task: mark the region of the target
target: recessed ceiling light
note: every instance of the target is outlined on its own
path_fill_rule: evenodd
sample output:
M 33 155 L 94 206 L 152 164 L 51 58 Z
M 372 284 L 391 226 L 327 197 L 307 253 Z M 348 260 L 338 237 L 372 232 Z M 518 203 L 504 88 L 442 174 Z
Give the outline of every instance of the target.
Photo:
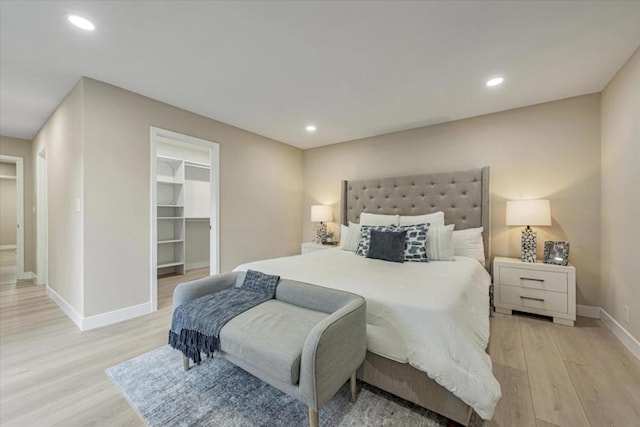
M 69 15 L 68 18 L 69 22 L 78 27 L 84 30 L 91 31 L 95 30 L 95 26 L 92 22 L 85 18 L 75 15 Z
M 486 84 L 487 87 L 492 87 L 497 86 L 503 83 L 504 82 L 504 78 L 502 77 L 496 77 L 487 81 Z
M 307 125 L 309 126 L 305 126 L 307 127 L 305 128 L 308 133 L 314 133 L 316 130 L 316 126 L 312 125 Z

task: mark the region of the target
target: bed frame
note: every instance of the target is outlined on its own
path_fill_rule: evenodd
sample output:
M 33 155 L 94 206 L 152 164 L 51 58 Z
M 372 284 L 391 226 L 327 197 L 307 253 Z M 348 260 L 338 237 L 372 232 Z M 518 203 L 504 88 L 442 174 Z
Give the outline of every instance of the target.
M 365 212 L 379 214 L 418 215 L 444 211 L 446 224 L 455 224 L 455 230 L 479 227 L 484 227 L 483 236 L 485 255 L 485 268 L 490 269 L 490 237 L 489 166 L 484 168 L 457 172 L 440 173 L 362 180 L 342 181 L 341 223 L 346 225 L 350 222 L 359 222 L 360 213 Z M 446 389 L 431 379 L 423 372 L 405 363 L 400 363 L 368 352 L 365 362 L 359 373 L 359 378 L 372 385 L 444 416 L 453 422 L 468 426 L 473 409 Z

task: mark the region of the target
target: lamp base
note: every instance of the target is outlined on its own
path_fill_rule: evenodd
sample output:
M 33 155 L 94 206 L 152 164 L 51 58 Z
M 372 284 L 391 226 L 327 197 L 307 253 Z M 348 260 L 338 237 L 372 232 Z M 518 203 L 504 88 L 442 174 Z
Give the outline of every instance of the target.
M 522 232 L 521 243 L 521 258 L 522 262 L 530 262 L 535 263 L 537 254 L 537 234 L 530 227 L 526 227 Z
M 320 244 L 324 242 L 326 238 L 327 229 L 327 225 L 321 222 L 317 224 L 316 228 L 315 243 Z

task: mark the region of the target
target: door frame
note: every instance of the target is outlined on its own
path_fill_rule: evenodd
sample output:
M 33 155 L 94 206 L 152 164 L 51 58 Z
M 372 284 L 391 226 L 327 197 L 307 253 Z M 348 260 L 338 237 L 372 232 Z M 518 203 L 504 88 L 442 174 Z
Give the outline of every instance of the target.
M 37 232 L 37 269 L 36 284 L 41 285 L 48 285 L 48 191 L 47 162 L 46 149 L 41 149 L 36 156 L 36 210 Z
M 17 224 L 16 235 L 16 271 L 17 279 L 31 279 L 31 273 L 27 274 L 24 270 L 24 160 L 22 157 L 7 155 L 0 155 L 0 162 L 12 163 L 16 164 L 16 220 Z
M 220 266 L 220 244 L 219 221 L 220 216 L 219 189 L 219 144 L 215 142 L 151 126 L 150 131 L 150 211 L 151 230 L 150 289 L 150 297 L 153 311 L 157 311 L 157 206 L 157 143 L 162 142 L 172 142 L 192 144 L 207 148 L 210 154 L 211 211 L 210 216 L 210 275 L 218 274 Z

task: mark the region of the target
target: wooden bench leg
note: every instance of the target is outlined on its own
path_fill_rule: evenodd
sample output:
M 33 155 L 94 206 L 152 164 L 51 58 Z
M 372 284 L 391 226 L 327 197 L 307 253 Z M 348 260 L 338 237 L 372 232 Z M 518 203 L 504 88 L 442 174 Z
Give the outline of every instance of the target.
M 188 371 L 190 368 L 190 361 L 188 357 L 184 356 L 183 357 L 183 369 L 184 371 Z
M 356 376 L 356 372 L 355 372 L 351 375 L 350 380 L 350 388 L 351 392 L 350 401 L 355 404 L 357 397 Z
M 319 422 L 318 411 L 310 407 L 308 407 L 309 419 L 309 427 L 319 427 Z

